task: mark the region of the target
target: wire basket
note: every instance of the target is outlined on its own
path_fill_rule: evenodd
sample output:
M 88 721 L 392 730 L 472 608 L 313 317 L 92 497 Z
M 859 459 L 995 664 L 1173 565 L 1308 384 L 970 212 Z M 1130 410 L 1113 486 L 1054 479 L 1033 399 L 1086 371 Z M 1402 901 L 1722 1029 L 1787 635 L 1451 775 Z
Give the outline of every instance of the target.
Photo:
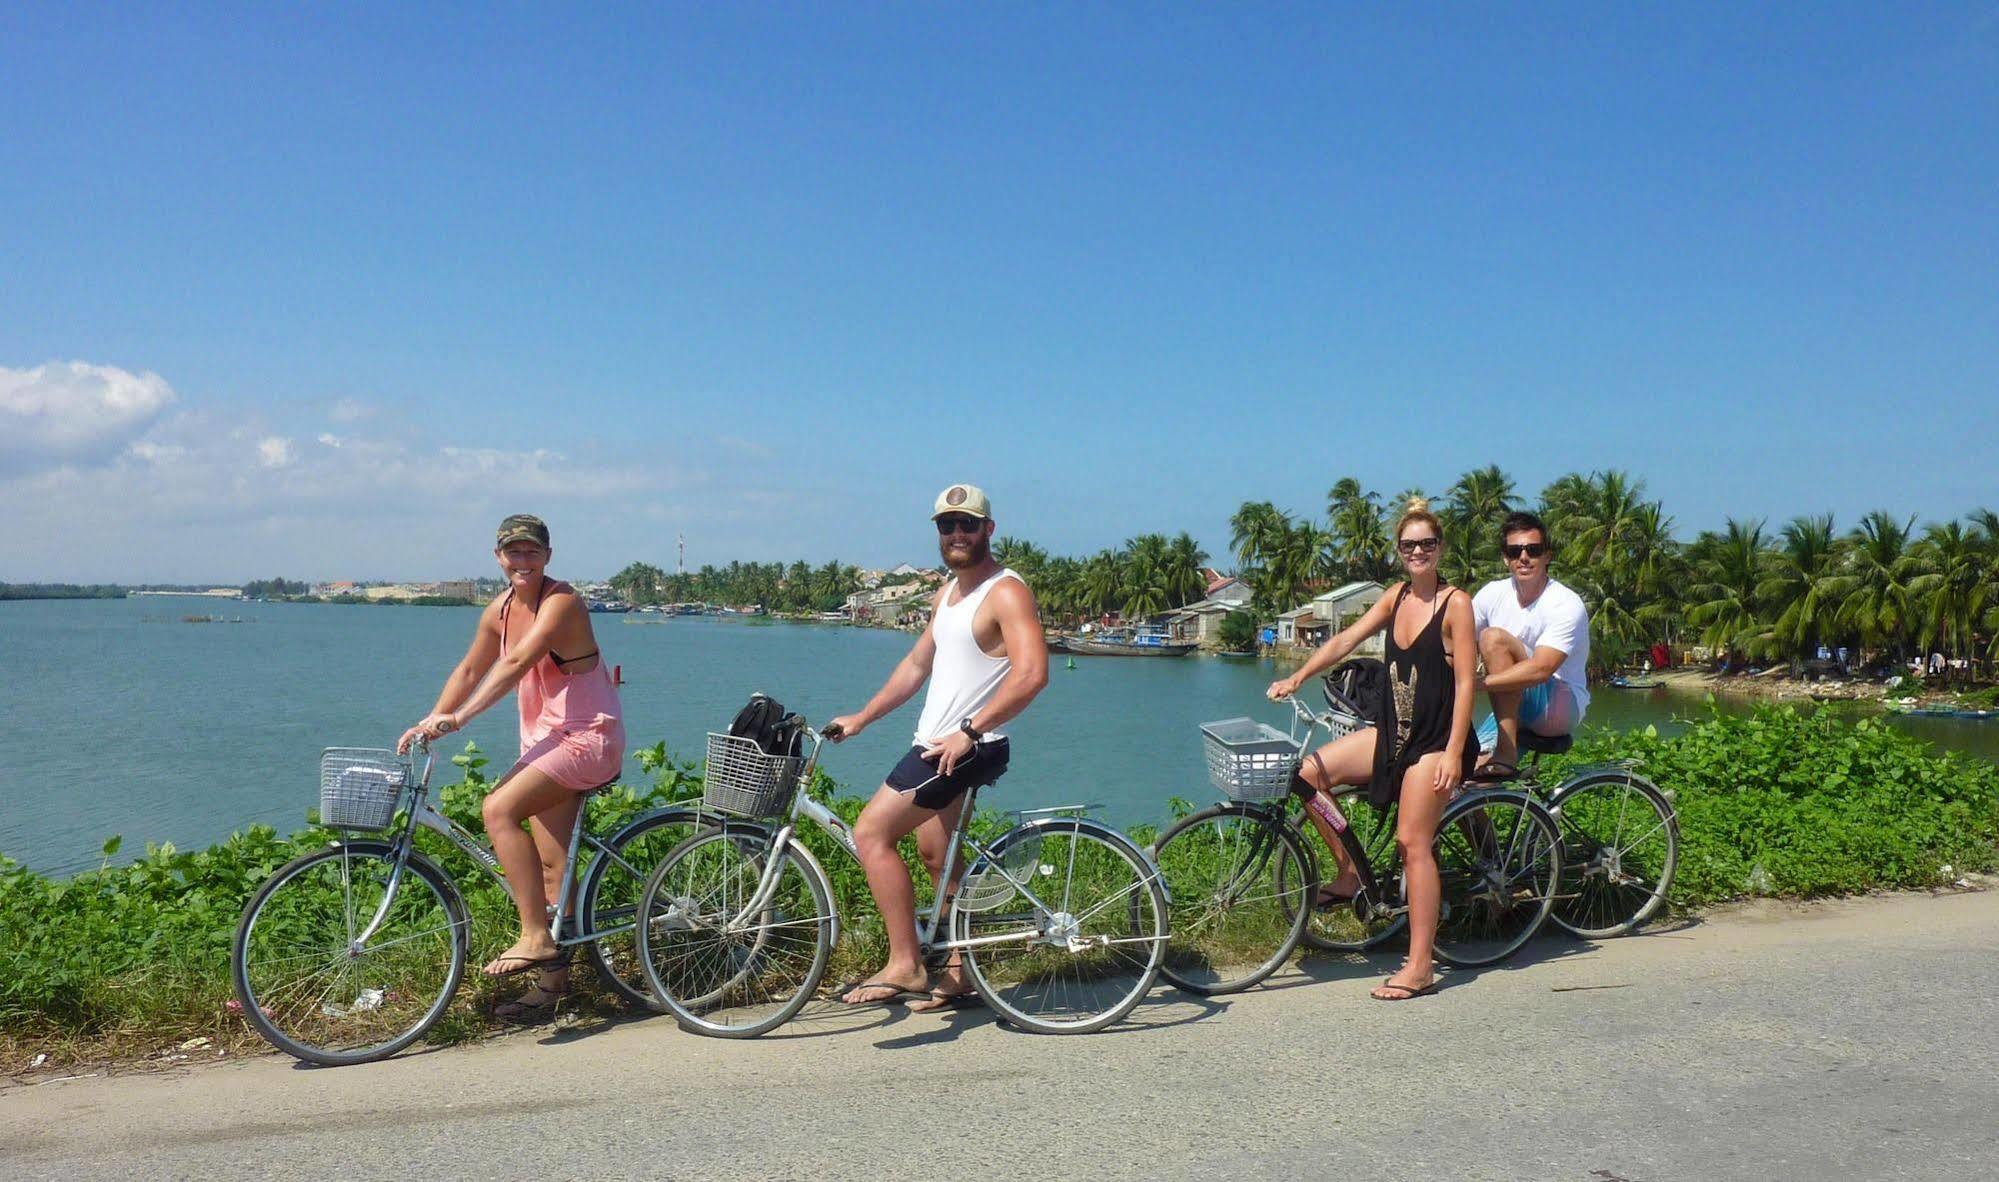
M 1200 727 L 1210 780 L 1218 790 L 1236 801 L 1259 802 L 1280 799 L 1288 793 L 1293 775 L 1301 759 L 1301 746 L 1284 732 L 1252 719 L 1244 717 L 1205 723 Z
M 706 807 L 729 814 L 750 818 L 774 816 L 783 813 L 789 806 L 804 763 L 803 758 L 768 754 L 749 738 L 709 732 L 707 739 L 707 760 L 703 797 Z
M 323 751 L 320 767 L 320 823 L 329 827 L 347 830 L 377 831 L 389 828 L 406 789 L 412 785 L 412 765 L 391 750 L 332 748 Z
M 974 912 L 988 912 L 1010 903 L 1018 896 L 1014 882 L 1030 882 L 1039 870 L 1042 844 L 1038 836 L 1011 842 L 996 864 L 985 864 L 963 877 L 957 897 L 958 908 Z

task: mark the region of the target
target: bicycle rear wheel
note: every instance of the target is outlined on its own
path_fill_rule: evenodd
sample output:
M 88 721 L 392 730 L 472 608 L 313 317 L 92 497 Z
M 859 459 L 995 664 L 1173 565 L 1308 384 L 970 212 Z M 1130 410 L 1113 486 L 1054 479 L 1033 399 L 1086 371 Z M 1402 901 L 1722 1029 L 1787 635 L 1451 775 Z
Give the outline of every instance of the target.
M 356 948 L 356 940 L 381 911 L 397 862 L 388 842 L 346 842 L 296 859 L 279 868 L 253 895 L 239 923 L 230 956 L 236 998 L 251 1026 L 274 1046 L 304 1061 L 342 1066 L 387 1057 L 414 1042 L 443 1015 L 461 981 L 467 950 L 468 921 L 457 889 L 434 863 L 412 851 L 386 912 L 365 945 Z
M 1464 968 L 1492 964 L 1513 954 L 1536 933 L 1551 913 L 1561 878 L 1561 851 L 1555 823 L 1543 806 L 1523 792 L 1475 791 L 1449 806 L 1441 819 L 1434 847 L 1442 886 L 1441 911 L 1435 945 L 1437 957 Z
M 1400 906 L 1401 899 L 1364 894 L 1349 902 L 1318 903 L 1317 890 L 1307 897 L 1312 904 L 1302 940 L 1308 945 L 1323 951 L 1356 952 L 1368 950 L 1400 934 L 1406 926 L 1406 914 L 1388 908 Z M 1391 811 L 1374 808 L 1364 800 L 1364 788 L 1347 788 L 1334 799 L 1378 881 L 1393 887 L 1400 863 Z M 1317 868 L 1321 888 L 1335 877 L 1338 863 L 1310 818 L 1300 817 L 1297 829 Z M 1303 873 L 1286 865 L 1282 872 L 1287 882 Z
M 690 1031 L 714 1037 L 745 1038 L 764 1034 L 790 1019 L 811 997 L 826 969 L 833 942 L 834 918 L 830 889 L 817 863 L 801 848 L 788 844 L 781 852 L 773 851 L 773 834 L 759 826 L 729 825 L 704 831 L 682 843 L 653 871 L 640 903 L 637 950 L 651 996 Z M 774 890 L 752 910 L 767 867 L 774 865 Z
M 1673 803 L 1653 783 L 1629 771 L 1596 773 L 1557 789 L 1549 804 L 1562 838 L 1564 889 L 1552 916 L 1557 925 L 1584 939 L 1602 939 L 1630 933 L 1663 908 L 1678 862 L 1679 828 Z
M 1116 1022 L 1136 1005 L 1157 975 L 1168 938 L 1168 906 L 1157 873 L 1142 850 L 1114 831 L 1087 819 L 1063 817 L 1033 822 L 1002 835 L 972 869 L 980 875 L 1004 873 L 1014 890 L 997 904 L 984 897 L 975 912 L 959 900 L 952 913 L 953 942 L 992 941 L 962 948 L 963 964 L 975 987 L 995 1012 L 1018 1027 L 1037 1033 L 1085 1033 Z
M 638 906 L 651 873 L 675 848 L 703 826 L 715 824 L 720 818 L 692 808 L 669 808 L 638 818 L 607 840 L 608 852 L 601 852 L 589 868 L 580 895 L 579 913 L 589 917 L 589 932 L 604 933 L 590 944 L 590 954 L 600 980 L 624 1000 L 639 1007 L 651 1005 L 637 948 L 636 921 Z
M 1159 971 L 1174 986 L 1202 995 L 1226 994 L 1253 986 L 1271 975 L 1295 950 L 1304 930 L 1310 908 L 1301 902 L 1316 885 L 1311 859 L 1281 815 L 1240 804 L 1221 804 L 1183 818 L 1164 833 L 1152 851 L 1170 903 L 1170 936 Z

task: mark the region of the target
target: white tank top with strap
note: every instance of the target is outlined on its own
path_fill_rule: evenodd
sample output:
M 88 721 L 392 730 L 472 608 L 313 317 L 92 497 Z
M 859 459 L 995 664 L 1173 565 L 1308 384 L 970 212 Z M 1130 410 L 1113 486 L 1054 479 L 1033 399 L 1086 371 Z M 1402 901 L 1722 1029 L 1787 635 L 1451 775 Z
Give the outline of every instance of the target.
M 980 604 L 1001 580 L 1009 578 L 1024 582 L 1012 569 L 1002 569 L 952 605 L 948 590 L 936 609 L 931 627 L 936 651 L 924 705 L 914 736 L 918 746 L 959 729 L 960 723 L 988 704 L 1012 666 L 1007 656 L 993 657 L 982 650 L 974 634 L 973 622 Z M 1005 737 L 1002 731 L 997 729 L 985 733 L 988 740 Z

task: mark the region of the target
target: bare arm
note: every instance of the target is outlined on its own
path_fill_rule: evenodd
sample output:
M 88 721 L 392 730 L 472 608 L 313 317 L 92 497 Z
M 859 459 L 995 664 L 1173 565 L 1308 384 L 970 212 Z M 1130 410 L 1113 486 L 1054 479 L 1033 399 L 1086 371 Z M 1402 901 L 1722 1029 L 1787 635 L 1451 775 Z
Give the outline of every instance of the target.
M 902 706 L 920 689 L 932 671 L 936 649 L 933 631 L 936 610 L 951 587 L 948 581 L 933 600 L 932 619 L 910 651 L 897 665 L 883 685 L 860 711 L 830 719 L 826 729 L 838 728 L 841 733 L 833 737 L 837 741 L 858 734 L 869 725 Z
M 1273 700 L 1280 700 L 1296 693 L 1299 687 L 1312 677 L 1336 664 L 1350 654 L 1366 638 L 1383 629 L 1390 621 L 1398 588 L 1390 587 L 1353 625 L 1326 640 L 1292 676 L 1273 682 L 1267 691 L 1267 696 Z
M 1451 730 L 1444 756 L 1437 769 L 1436 790 L 1447 795 L 1455 791 L 1462 779 L 1462 760 L 1471 733 L 1471 718 L 1475 700 L 1475 672 L 1478 656 L 1473 616 L 1467 595 L 1453 595 L 1446 607 L 1445 628 L 1453 674 L 1454 690 Z
M 525 673 L 552 650 L 556 633 L 564 624 L 572 624 L 588 610 L 576 594 L 565 591 L 546 597 L 538 609 L 534 623 L 510 651 L 500 654 L 475 691 L 450 713 L 458 728 L 503 698 L 513 690 Z
M 1568 655 L 1557 648 L 1542 646 L 1536 648 L 1530 657 L 1497 674 L 1488 675 L 1482 682 L 1487 690 L 1518 691 L 1542 684 L 1552 678 Z

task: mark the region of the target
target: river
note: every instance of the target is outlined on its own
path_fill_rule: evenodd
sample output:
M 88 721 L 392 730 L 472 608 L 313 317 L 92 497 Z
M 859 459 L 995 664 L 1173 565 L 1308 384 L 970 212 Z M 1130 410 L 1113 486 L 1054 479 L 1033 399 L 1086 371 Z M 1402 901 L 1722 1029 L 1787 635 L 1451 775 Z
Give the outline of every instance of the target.
M 316 755 L 325 746 L 384 746 L 427 709 L 470 637 L 477 609 L 218 602 L 196 599 L 0 602 L 0 832 L 0 854 L 58 875 L 94 865 L 105 837 L 123 834 L 127 858 L 151 840 L 198 847 L 256 821 L 290 831 L 316 803 Z M 1073 669 L 1057 654 L 1048 689 L 1015 725 L 1013 770 L 982 801 L 1000 809 L 1092 802 L 1120 826 L 1165 818 L 1171 796 L 1209 800 L 1196 726 L 1203 720 L 1249 714 L 1281 725 L 1287 714 L 1260 698 L 1273 667 L 1253 660 L 1076 658 Z M 606 659 L 623 667 L 627 727 L 633 747 L 662 740 L 682 758 L 699 758 L 706 731 L 723 728 L 751 691 L 763 690 L 816 721 L 860 707 L 912 642 L 908 634 L 837 626 L 730 619 L 600 615 L 593 618 Z M 828 750 L 824 766 L 855 790 L 872 789 L 910 740 L 918 705 L 914 702 L 854 740 Z M 1702 709 L 1698 696 L 1606 689 L 1595 692 L 1587 725 L 1676 727 L 1675 718 Z M 1897 718 L 1895 723 L 1943 746 L 1999 760 L 1999 723 Z M 518 740 L 510 701 L 474 721 L 465 732 L 505 768 Z M 219 616 L 222 622 L 187 623 L 188 616 Z

